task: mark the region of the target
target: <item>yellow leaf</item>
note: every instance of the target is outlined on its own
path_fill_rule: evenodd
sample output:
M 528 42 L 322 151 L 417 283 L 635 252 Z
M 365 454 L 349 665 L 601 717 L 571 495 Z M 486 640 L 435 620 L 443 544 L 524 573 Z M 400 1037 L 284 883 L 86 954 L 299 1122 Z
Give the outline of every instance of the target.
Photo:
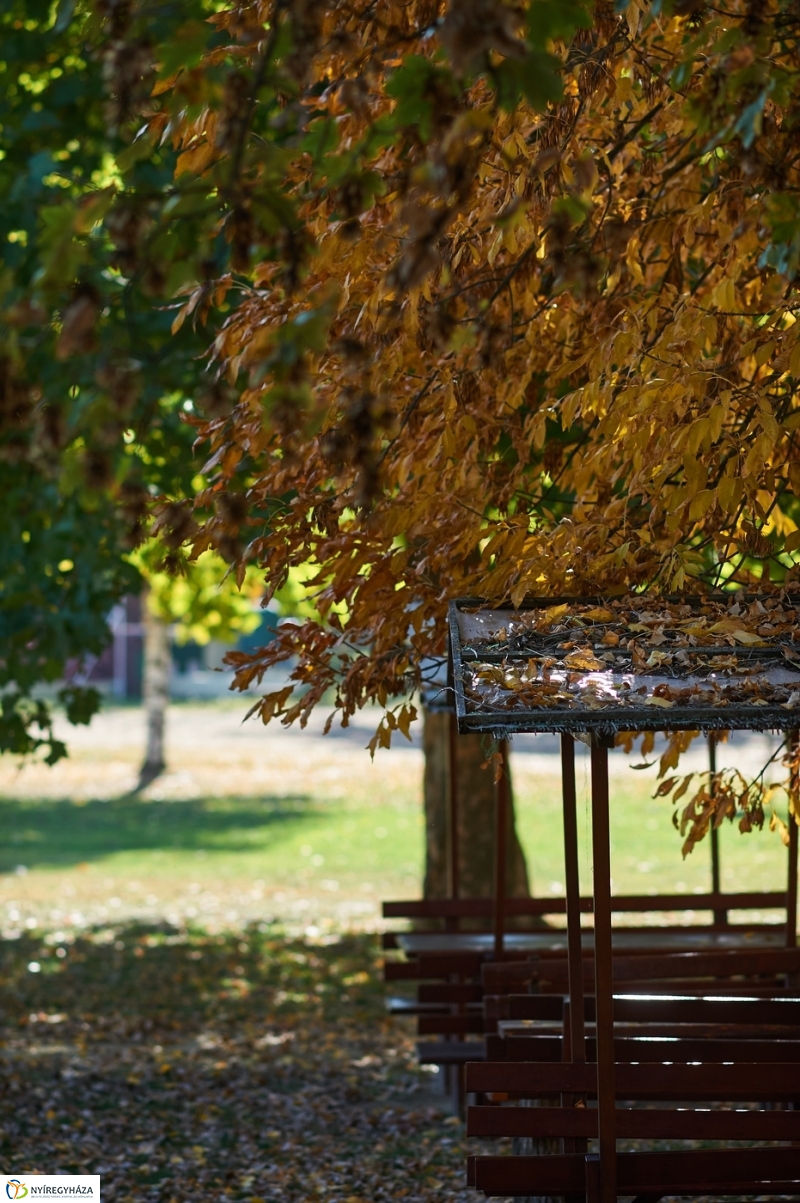
M 215 147 L 206 141 L 180 154 L 176 163 L 175 176 L 190 172 L 201 174 L 210 164 L 216 153 Z
M 726 514 L 732 514 L 737 510 L 743 494 L 744 486 L 740 477 L 726 476 L 721 480 L 717 489 L 717 495 L 720 506 Z
M 737 629 L 730 632 L 732 638 L 741 644 L 749 646 L 763 644 L 764 640 L 757 635 L 742 629 Z
M 635 2 L 632 0 L 628 4 L 625 13 L 630 37 L 635 39 L 639 26 L 639 12 Z
M 726 409 L 724 405 L 717 403 L 711 410 L 708 417 L 709 425 L 709 432 L 711 444 L 716 442 L 720 436 L 726 413 Z
M 689 519 L 693 522 L 698 520 L 706 514 L 713 504 L 715 495 L 713 490 L 706 489 L 697 494 L 693 499 L 690 505 L 689 512 Z
M 682 627 L 682 630 L 687 634 L 696 637 L 700 637 L 706 635 L 708 632 L 708 628 L 700 623 L 693 623 Z
M 712 625 L 707 629 L 711 632 L 717 634 L 724 634 L 731 633 L 740 628 L 738 620 L 734 618 L 723 618 Z
M 688 433 L 686 445 L 689 452 L 692 456 L 696 455 L 704 439 L 709 432 L 710 422 L 709 418 L 702 418 L 693 423 Z
M 602 661 L 598 659 L 590 649 L 578 649 L 569 653 L 564 659 L 564 665 L 571 670 L 576 671 L 594 671 L 601 670 L 606 667 Z
M 639 238 L 637 234 L 628 242 L 625 258 L 627 266 L 636 284 L 640 284 L 644 283 L 644 275 L 640 264 L 639 247 Z
M 580 616 L 581 618 L 592 622 L 601 623 L 613 621 L 615 616 L 609 609 L 601 607 L 597 607 L 584 612 Z
M 773 810 L 769 825 L 770 832 L 778 831 L 783 844 L 788 847 L 790 842 L 789 831 L 787 826 Z
M 655 695 L 651 695 L 646 700 L 645 705 L 656 706 L 662 708 L 670 708 L 674 705 L 673 701 L 663 697 Z
M 510 599 L 514 607 L 518 608 L 524 598 L 527 591 L 527 581 L 524 574 L 512 588 L 510 592 Z
M 563 617 L 567 613 L 569 608 L 568 604 L 561 604 L 546 608 L 537 616 L 536 623 L 537 628 L 549 627 L 553 625 Z
M 771 340 L 758 349 L 755 355 L 755 359 L 758 366 L 763 366 L 771 356 L 775 348 L 776 344 L 775 340 Z

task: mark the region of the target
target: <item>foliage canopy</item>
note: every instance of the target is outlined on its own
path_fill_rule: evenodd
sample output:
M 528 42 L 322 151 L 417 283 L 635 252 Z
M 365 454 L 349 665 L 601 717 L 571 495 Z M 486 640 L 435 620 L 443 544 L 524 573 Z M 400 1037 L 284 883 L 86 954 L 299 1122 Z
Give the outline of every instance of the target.
M 316 613 L 256 656 L 233 656 L 240 687 L 251 685 L 270 665 L 294 659 L 293 685 L 259 702 L 261 717 L 300 721 L 330 688 L 344 717 L 372 699 L 387 707 L 374 747 L 412 720 L 411 694 L 442 647 L 444 603 L 454 594 L 517 602 L 527 593 L 613 593 L 632 588 L 662 591 L 791 583 L 800 542 L 797 380 L 800 366 L 795 279 L 800 261 L 797 146 L 800 18 L 790 0 L 734 0 L 723 8 L 697 0 L 568 1 L 434 0 L 246 0 L 180 24 L 160 43 L 143 33 L 147 5 L 96 9 L 103 61 L 133 64 L 126 73 L 107 70 L 111 112 L 130 172 L 163 160 L 175 177 L 149 192 L 142 178 L 118 190 L 96 228 L 135 259 L 135 275 L 160 296 L 182 293 L 172 333 L 202 341 L 209 365 L 205 413 L 187 415 L 209 452 L 192 517 L 167 489 L 155 526 L 170 548 L 217 549 L 242 574 L 258 564 L 272 592 L 311 562 Z
M 241 391 L 231 412 L 199 425 L 211 451 L 212 484 L 196 499 L 203 520 L 194 549 L 239 538 L 241 564 L 258 562 L 274 590 L 299 563 L 317 564 L 317 618 L 291 629 L 260 656 L 233 658 L 243 688 L 276 662 L 295 657 L 300 697 L 287 689 L 263 698 L 260 715 L 302 719 L 330 687 L 345 715 L 374 698 L 388 707 L 373 747 L 410 722 L 409 690 L 419 685 L 427 657 L 442 652 L 444 602 L 456 594 L 517 602 L 527 593 L 611 594 L 633 587 L 663 591 L 790 582 L 798 549 L 800 343 L 795 286 L 800 240 L 797 198 L 798 16 L 790 3 L 740 0 L 722 9 L 696 2 L 564 3 L 536 0 L 516 7 L 495 1 L 387 3 L 240 5 L 214 18 L 229 43 L 163 85 L 180 148 L 179 179 L 219 202 L 214 221 L 230 241 L 228 272 L 190 288 L 175 326 L 230 305 L 208 351 L 219 375 Z M 250 507 L 271 508 L 269 529 L 258 529 Z M 230 491 L 244 497 L 240 521 L 231 520 Z M 153 134 L 172 121 L 163 109 L 150 119 Z M 223 87 L 214 82 L 225 58 L 230 63 Z
M 180 416 L 202 398 L 202 341 L 189 326 L 175 338 L 165 300 L 194 270 L 185 258 L 193 233 L 175 221 L 166 229 L 158 225 L 159 206 L 170 201 L 176 156 L 168 145 L 143 156 L 126 121 L 149 92 L 149 46 L 171 43 L 191 12 L 199 21 L 213 10 L 202 0 L 150 7 L 146 14 L 65 1 L 13 0 L 0 11 L 0 193 L 4 218 L 0 275 L 0 495 L 6 520 L 0 563 L 0 690 L 0 750 L 25 754 L 41 748 L 52 763 L 65 753 L 64 744 L 53 736 L 52 713 L 40 687 L 58 682 L 86 657 L 99 654 L 109 639 L 106 615 L 120 595 L 142 588 L 142 575 L 127 556 L 144 537 L 150 496 L 186 497 L 198 467 L 192 452 L 193 433 Z M 100 703 L 96 690 L 81 684 L 79 673 L 60 694 L 70 720 L 87 722 Z M 201 596 L 211 577 L 202 568 L 182 584 L 191 595 L 192 621 L 220 618 L 219 599 Z M 226 595 L 221 609 L 237 605 Z

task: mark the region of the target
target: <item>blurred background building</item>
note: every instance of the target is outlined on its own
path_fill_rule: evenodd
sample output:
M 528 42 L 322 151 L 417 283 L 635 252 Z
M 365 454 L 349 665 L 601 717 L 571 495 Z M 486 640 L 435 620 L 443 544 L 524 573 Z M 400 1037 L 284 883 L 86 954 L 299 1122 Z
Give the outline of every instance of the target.
M 144 631 L 142 616 L 142 596 L 130 595 L 113 608 L 108 618 L 113 638 L 101 656 L 87 660 L 80 674 L 69 674 L 73 680 L 80 678 L 81 683 L 94 685 L 121 701 L 138 701 L 142 698 Z M 224 664 L 224 655 L 231 650 L 250 651 L 268 644 L 281 620 L 274 611 L 257 609 L 261 622 L 254 631 L 241 636 L 235 644 L 212 640 L 204 646 L 190 640 L 182 643 L 173 636 L 171 641 L 172 665 L 170 692 L 174 699 L 211 698 L 223 695 L 229 690 L 230 672 Z

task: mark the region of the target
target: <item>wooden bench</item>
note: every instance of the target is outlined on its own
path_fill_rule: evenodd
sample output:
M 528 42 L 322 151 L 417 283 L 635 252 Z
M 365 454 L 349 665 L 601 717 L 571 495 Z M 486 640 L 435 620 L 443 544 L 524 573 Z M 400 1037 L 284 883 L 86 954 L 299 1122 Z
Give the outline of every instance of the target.
M 761 1141 L 800 1141 L 800 1110 L 696 1109 L 691 1103 L 761 1103 L 793 1107 L 800 1099 L 800 999 L 613 997 L 615 1028 L 630 1026 L 637 1034 L 614 1037 L 615 1094 L 618 1101 L 684 1104 L 679 1108 L 615 1107 L 615 1130 L 617 1139 Z M 560 1106 L 473 1105 L 467 1109 L 467 1135 L 481 1138 L 504 1137 L 585 1142 L 598 1137 L 598 1111 L 590 1102 L 598 1093 L 595 1038 L 585 1040 L 586 1063 L 558 1062 L 569 1046 L 563 1036 L 532 1035 L 517 1038 L 507 1052 L 527 1059 L 466 1065 L 465 1090 L 497 1100 L 559 1100 Z M 503 1195 L 510 1180 L 518 1183 L 520 1195 L 547 1195 L 555 1154 L 534 1157 L 478 1158 L 472 1168 L 474 1187 L 490 1195 Z M 732 1177 L 743 1190 L 763 1192 L 772 1170 L 764 1155 L 776 1150 L 754 1150 Z M 555 1018 L 558 996 L 515 996 L 510 1009 L 524 1008 L 529 1019 L 547 1022 Z M 676 1193 L 707 1193 L 690 1162 L 676 1157 L 669 1168 Z M 629 1154 L 619 1153 L 618 1193 L 628 1193 L 622 1164 Z M 584 999 L 587 1022 L 595 1019 L 595 998 Z M 675 1034 L 669 1040 L 651 1037 L 666 1026 Z M 800 1150 L 795 1150 L 797 1177 L 800 1181 Z M 706 1032 L 702 1040 L 682 1032 Z M 654 1197 L 658 1198 L 658 1178 L 653 1179 Z M 570 1172 L 581 1180 L 573 1160 Z
M 769 1148 L 640 1152 L 617 1153 L 616 1189 L 619 1195 L 633 1196 L 635 1203 L 655 1203 L 664 1196 L 761 1194 L 800 1196 L 800 1156 L 796 1148 Z M 489 1196 L 581 1196 L 593 1203 L 599 1198 L 599 1160 L 596 1154 L 567 1154 L 538 1157 L 474 1156 L 467 1159 L 467 1184 Z
M 684 1104 L 679 1108 L 615 1107 L 616 1138 L 657 1140 L 800 1141 L 800 1110 L 696 1109 L 689 1104 L 703 1102 L 795 1104 L 800 1094 L 800 1063 L 772 1058 L 768 1063 L 722 1063 L 706 1059 L 699 1063 L 617 1063 L 614 1068 L 616 1096 L 628 1102 L 668 1102 Z M 579 1106 L 470 1106 L 467 1111 L 467 1135 L 473 1137 L 506 1137 L 586 1142 L 599 1136 L 598 1109 L 585 1103 L 598 1094 L 596 1065 L 544 1063 L 466 1065 L 466 1090 L 523 1099 L 581 1100 Z M 654 1200 L 664 1193 L 777 1193 L 776 1178 L 781 1180 L 780 1194 L 788 1181 L 800 1184 L 800 1149 L 722 1149 L 710 1163 L 724 1172 L 708 1177 L 693 1152 L 632 1154 L 617 1153 L 617 1188 L 619 1195 L 641 1191 Z M 567 1166 L 576 1191 L 588 1189 L 580 1170 L 581 1154 L 476 1158 L 469 1165 L 470 1184 L 487 1195 L 544 1196 L 561 1192 L 552 1185 Z M 742 1052 L 749 1042 L 728 1042 L 730 1052 Z M 656 1170 L 663 1155 L 669 1157 L 664 1174 Z M 789 1161 L 773 1160 L 773 1154 L 791 1153 Z

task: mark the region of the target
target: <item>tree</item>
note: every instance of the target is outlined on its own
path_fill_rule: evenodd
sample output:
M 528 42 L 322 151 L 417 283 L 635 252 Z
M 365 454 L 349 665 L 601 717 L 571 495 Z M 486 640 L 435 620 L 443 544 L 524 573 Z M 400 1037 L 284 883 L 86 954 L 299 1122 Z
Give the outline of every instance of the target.
M 287 630 L 259 656 L 230 656 L 243 689 L 272 665 L 296 658 L 295 685 L 264 697 L 260 716 L 300 722 L 331 687 L 344 717 L 372 699 L 386 708 L 372 748 L 407 729 L 426 657 L 442 653 L 445 600 L 458 594 L 518 602 L 527 592 L 580 593 L 783 585 L 795 572 L 800 464 L 796 448 L 800 362 L 795 286 L 800 250 L 798 201 L 798 19 L 789 1 L 738 0 L 722 9 L 683 0 L 590 5 L 533 0 L 519 8 L 488 0 L 386 4 L 243 4 L 216 14 L 216 27 L 226 39 L 194 72 L 176 74 L 168 100 L 185 175 L 216 204 L 215 226 L 229 239 L 228 272 L 189 288 L 178 322 L 224 299 L 226 310 L 209 348 L 220 374 L 242 389 L 231 414 L 197 424 L 217 467 L 198 499 L 196 550 L 223 538 L 247 538 L 239 563 L 262 565 L 270 589 L 279 588 L 293 564 L 315 562 L 319 617 Z M 247 509 L 237 520 L 218 502 L 234 489 L 247 496 Z M 249 507 L 271 508 L 269 529 L 258 529 Z M 169 120 L 162 110 L 150 119 L 154 131 Z
M 213 639 L 234 643 L 239 635 L 249 633 L 258 627 L 259 619 L 254 606 L 260 592 L 254 569 L 250 571 L 243 590 L 236 585 L 224 561 L 213 552 L 207 551 L 192 563 L 185 565 L 182 575 L 174 576 L 162 568 L 163 552 L 152 540 L 131 557 L 146 584 L 143 610 L 144 626 L 144 655 L 143 692 L 147 732 L 145 753 L 139 776 L 139 788 L 146 786 L 166 769 L 165 736 L 166 714 L 170 698 L 171 631 L 174 627 L 179 644 L 191 640 L 203 646 Z
M 41 689 L 63 679 L 68 666 L 100 652 L 110 637 L 105 616 L 121 594 L 142 589 L 142 579 L 128 555 L 145 538 L 150 497 L 167 493 L 173 499 L 172 524 L 190 532 L 192 519 L 178 504 L 190 491 L 199 466 L 192 449 L 193 433 L 181 416 L 196 403 L 214 412 L 225 400 L 225 390 L 204 380 L 203 345 L 190 326 L 173 336 L 166 300 L 195 269 L 184 257 L 196 247 L 179 217 L 160 227 L 159 210 L 176 197 L 172 182 L 176 156 L 170 148 L 135 140 L 138 103 L 151 88 L 150 49 L 208 15 L 213 7 L 202 1 L 152 7 L 137 17 L 123 5 L 96 9 L 83 1 L 15 0 L 0 11 L 0 185 L 5 223 L 0 280 L 0 486 L 6 519 L 0 598 L 0 632 L 2 636 L 0 750 L 26 754 L 42 748 L 52 763 L 67 751 L 53 735 L 51 708 Z M 97 691 L 74 683 L 59 693 L 71 721 L 88 721 L 100 702 Z M 184 563 L 175 544 L 166 551 L 176 569 Z M 193 47 L 179 36 L 175 43 L 190 56 Z
M 454 750 L 456 758 L 458 877 L 459 895 L 468 898 L 492 897 L 494 890 L 494 826 L 492 822 L 495 800 L 495 775 L 484 737 L 474 734 L 459 736 L 452 748 L 449 712 L 425 711 L 422 741 L 425 761 L 423 791 L 426 826 L 426 851 L 423 890 L 425 898 L 445 898 L 450 896 L 451 884 L 448 871 L 448 850 L 450 758 Z M 517 835 L 513 803 L 508 807 L 505 840 L 506 872 L 506 892 L 508 897 L 527 897 L 530 893 L 529 875 L 523 851 Z M 513 799 L 509 765 L 509 800 Z
M 0 623 L 2 708 L 0 712 L 0 751 L 28 755 L 41 750 L 51 765 L 66 753 L 64 745 L 53 733 L 51 708 L 42 695 L 42 687 L 58 687 L 70 662 L 102 651 L 106 641 L 105 618 L 112 605 L 126 590 L 136 587 L 136 573 L 115 554 L 118 521 L 114 513 L 85 510 L 74 497 L 64 496 L 53 479 L 26 461 L 6 461 L 0 470 L 0 497 L 5 521 L 0 551 Z M 58 696 L 71 723 L 89 722 L 97 706 L 97 693 L 74 680 L 58 688 Z

